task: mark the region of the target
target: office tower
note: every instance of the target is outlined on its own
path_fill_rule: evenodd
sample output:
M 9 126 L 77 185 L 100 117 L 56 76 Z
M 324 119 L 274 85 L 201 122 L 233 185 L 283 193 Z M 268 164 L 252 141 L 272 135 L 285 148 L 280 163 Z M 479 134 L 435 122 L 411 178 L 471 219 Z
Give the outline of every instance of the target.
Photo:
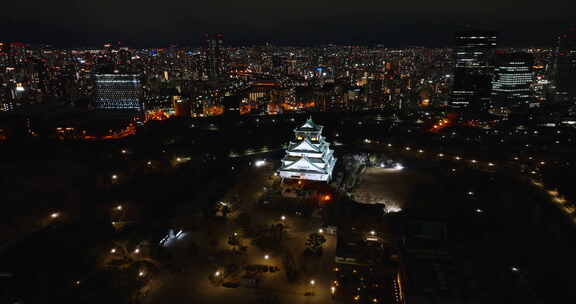
M 494 76 L 492 84 L 492 103 L 499 106 L 512 107 L 527 105 L 531 100 L 532 96 L 530 87 L 533 80 L 533 75 L 532 68 L 534 60 L 531 54 L 518 52 L 520 53 L 499 54 L 495 56 L 495 61 Z
M 576 28 L 572 28 L 571 30 L 559 37 L 555 63 L 555 80 L 557 101 L 576 101 Z
M 96 79 L 95 96 L 95 105 L 97 109 L 116 110 L 124 110 L 143 111 L 143 106 L 141 92 L 141 83 L 138 75 L 103 74 L 94 75 Z
M 224 72 L 224 64 L 223 41 L 223 35 L 219 34 L 214 35 L 210 35 L 206 34 L 206 44 L 204 48 L 204 71 L 205 77 L 209 80 L 214 80 L 219 78 L 223 76 Z
M 493 53 L 496 46 L 497 38 L 496 32 L 490 31 L 468 30 L 455 33 L 454 61 L 455 59 L 454 79 L 449 106 L 454 109 L 484 109 L 488 107 L 490 100 L 491 82 L 493 66 L 491 62 Z

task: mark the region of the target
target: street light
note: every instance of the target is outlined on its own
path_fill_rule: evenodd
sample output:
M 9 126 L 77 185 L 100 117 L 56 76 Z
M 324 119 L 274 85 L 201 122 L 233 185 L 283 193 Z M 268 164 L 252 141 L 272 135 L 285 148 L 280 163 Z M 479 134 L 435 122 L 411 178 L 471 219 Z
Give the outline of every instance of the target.
M 475 211 L 478 213 L 483 213 L 483 210 L 481 209 L 476 209 Z
M 269 259 L 269 255 L 267 253 L 265 256 L 264 254 L 264 259 L 267 260 Z
M 119 211 L 120 211 L 124 208 L 123 207 L 122 205 L 118 205 L 115 209 Z
M 318 228 L 318 233 L 321 234 L 323 234 L 324 231 L 321 227 L 319 230 Z
M 52 213 L 50 216 L 52 219 L 55 219 L 59 217 L 61 215 L 57 212 Z
M 376 233 L 373 229 L 371 232 L 370 230 L 370 235 L 374 236 Z
M 118 178 L 119 177 L 115 174 L 114 174 L 111 176 L 112 180 L 117 180 Z
M 139 277 L 142 277 L 146 274 L 142 271 L 139 272 Z
M 214 275 L 216 276 L 214 277 L 219 277 L 221 275 L 220 271 L 216 271 Z
M 285 221 L 286 220 L 286 216 L 282 215 L 281 217 L 281 221 Z
M 311 279 L 313 280 L 310 280 L 309 284 L 312 286 L 316 285 L 315 284 L 315 280 Z
M 138 248 L 137 247 L 134 251 L 134 254 L 139 254 L 140 253 L 140 249 Z
M 511 269 L 513 272 L 517 272 L 520 270 L 516 267 L 511 267 Z

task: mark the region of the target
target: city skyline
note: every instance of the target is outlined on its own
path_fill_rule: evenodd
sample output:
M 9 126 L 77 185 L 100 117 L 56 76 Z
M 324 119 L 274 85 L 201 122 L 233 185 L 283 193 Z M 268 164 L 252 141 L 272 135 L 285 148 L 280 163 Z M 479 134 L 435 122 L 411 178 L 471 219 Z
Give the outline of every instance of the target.
M 576 303 L 574 291 L 576 212 L 576 53 L 575 2 L 530 0 L 517 3 L 489 0 L 468 3 L 457 0 L 400 2 L 323 0 L 315 1 L 164 1 L 64 0 L 56 2 L 9 2 L 0 6 L 0 196 L 4 208 L 0 214 L 0 303 L 241 304 L 321 304 Z

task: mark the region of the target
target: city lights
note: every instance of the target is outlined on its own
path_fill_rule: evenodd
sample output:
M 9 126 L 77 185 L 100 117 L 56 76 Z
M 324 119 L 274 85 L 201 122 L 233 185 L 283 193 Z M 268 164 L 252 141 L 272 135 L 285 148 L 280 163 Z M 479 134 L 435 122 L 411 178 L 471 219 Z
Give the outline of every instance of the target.
M 576 168 L 576 27 L 557 32 L 575 10 L 553 3 L 525 3 L 496 10 L 457 7 L 443 3 L 403 3 L 405 9 L 385 3 L 356 4 L 358 12 L 342 15 L 337 3 L 308 6 L 299 14 L 282 2 L 269 2 L 264 9 L 252 3 L 195 8 L 193 3 L 182 4 L 181 12 L 143 3 L 128 8 L 97 1 L 80 16 L 103 22 L 84 27 L 75 8 L 48 4 L 40 10 L 7 10 L 16 34 L 3 37 L 31 42 L 0 42 L 0 143 L 7 156 L 0 160 L 6 179 L 3 254 L 10 258 L 0 277 L 13 277 L 14 292 L 27 289 L 32 302 L 37 296 L 47 303 L 57 303 L 64 292 L 70 301 L 81 302 L 98 294 L 132 302 L 171 302 L 167 298 L 189 303 L 409 303 L 420 300 L 483 302 L 488 294 L 497 300 L 504 290 L 506 298 L 568 302 L 573 292 L 565 282 L 573 270 L 572 228 L 576 223 L 576 200 L 570 178 Z M 365 29 L 383 21 L 386 28 L 402 28 L 403 19 L 418 22 L 395 35 L 375 35 Z M 487 28 L 498 27 L 500 32 L 456 25 L 467 16 L 477 16 Z M 407 36 L 413 31 L 433 33 L 420 42 Z M 75 29 L 50 43 L 58 29 Z M 285 14 L 281 27 L 270 23 L 271 18 Z M 181 24 L 177 18 L 182 11 L 193 15 Z M 554 27 L 537 19 L 556 16 Z M 434 19 L 455 15 L 437 25 Z M 98 12 L 109 12 L 113 17 L 103 19 Z M 257 33 L 237 33 L 254 28 Z M 316 27 L 329 19 L 329 26 Z

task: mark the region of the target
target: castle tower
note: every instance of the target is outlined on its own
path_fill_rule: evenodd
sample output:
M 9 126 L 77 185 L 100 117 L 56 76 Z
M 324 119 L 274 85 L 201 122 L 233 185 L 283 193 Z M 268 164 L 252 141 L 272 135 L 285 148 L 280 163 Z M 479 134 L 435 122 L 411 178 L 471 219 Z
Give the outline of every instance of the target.
M 330 181 L 336 161 L 333 154 L 334 151 L 329 148 L 330 145 L 322 135 L 323 126 L 315 124 L 310 117 L 305 123 L 294 130 L 296 141 L 290 142 L 286 151 L 286 155 L 283 159 L 281 168 L 279 170 L 279 175 L 283 178 L 322 181 Z

